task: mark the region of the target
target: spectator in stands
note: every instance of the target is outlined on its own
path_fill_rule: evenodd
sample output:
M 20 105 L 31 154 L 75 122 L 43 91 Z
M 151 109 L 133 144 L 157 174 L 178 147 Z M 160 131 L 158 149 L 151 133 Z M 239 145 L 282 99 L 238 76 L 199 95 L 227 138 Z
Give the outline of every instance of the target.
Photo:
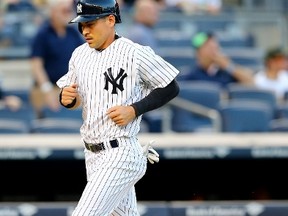
M 222 0 L 165 0 L 166 8 L 171 9 L 177 10 L 188 14 L 208 13 L 209 14 L 216 15 L 220 13 L 222 8 Z
M 17 12 L 26 11 L 35 12 L 36 10 L 36 8 L 31 1 L 27 0 L 4 0 L 5 8 L 6 12 Z
M 159 17 L 159 7 L 158 3 L 154 0 L 136 0 L 133 6 L 133 21 L 132 27 L 128 29 L 127 33 L 127 37 L 135 42 L 136 42 L 143 45 L 149 46 L 155 50 L 156 48 L 157 50 L 157 39 L 156 39 L 153 31 L 153 27 L 157 24 Z
M 0 85 L 0 107 L 7 107 L 13 111 L 17 111 L 22 105 L 22 101 L 19 97 L 14 95 L 6 94 L 2 87 Z
M 240 65 L 235 64 L 228 56 L 222 53 L 221 48 L 217 40 L 216 36 L 211 33 L 203 32 L 199 32 L 192 37 L 192 45 L 195 49 L 196 63 L 187 75 L 183 76 L 182 79 L 189 80 L 203 80 L 207 81 L 216 82 L 220 84 L 224 88 L 230 83 L 240 82 L 238 83 L 253 85 L 253 70 Z
M 288 92 L 288 61 L 287 54 L 280 48 L 273 48 L 268 50 L 265 56 L 264 61 L 265 66 L 264 69 L 256 73 L 254 77 L 256 86 L 262 89 L 266 89 L 271 90 L 275 93 L 278 99 L 280 100 L 284 99 L 284 96 L 285 92 Z
M 41 111 L 44 106 L 46 106 L 53 110 L 57 110 L 60 108 L 58 96 L 59 94 L 59 89 L 55 84 L 57 80 L 67 72 L 68 68 L 68 63 L 72 53 L 75 48 L 84 42 L 84 40 L 79 31 L 74 26 L 68 25 L 69 21 L 73 18 L 74 13 L 72 5 L 74 2 L 71 0 L 48 0 L 47 5 L 49 12 L 49 19 L 41 26 L 32 43 L 31 50 L 31 60 L 32 72 L 35 84 L 31 91 L 31 102 L 38 116 L 41 117 Z

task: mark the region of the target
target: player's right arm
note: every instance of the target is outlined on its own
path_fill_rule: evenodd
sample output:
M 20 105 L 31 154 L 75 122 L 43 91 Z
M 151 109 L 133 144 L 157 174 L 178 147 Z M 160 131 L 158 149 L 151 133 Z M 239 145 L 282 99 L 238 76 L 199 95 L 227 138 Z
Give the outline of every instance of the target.
M 67 86 L 62 88 L 59 96 L 59 100 L 62 106 L 63 106 L 70 109 L 74 109 L 80 106 L 81 102 L 80 98 L 77 91 L 77 84 L 73 84 L 69 86 Z

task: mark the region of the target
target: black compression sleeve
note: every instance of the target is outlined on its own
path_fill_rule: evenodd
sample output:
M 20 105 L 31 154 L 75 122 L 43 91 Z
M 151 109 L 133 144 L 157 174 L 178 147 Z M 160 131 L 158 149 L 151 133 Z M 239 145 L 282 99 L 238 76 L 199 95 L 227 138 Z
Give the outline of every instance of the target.
M 159 88 L 155 89 L 149 94 L 146 97 L 139 101 L 132 104 L 131 106 L 134 108 L 136 116 L 139 116 L 147 112 L 158 108 L 162 106 L 178 95 L 179 91 L 179 87 L 177 82 L 175 81 L 177 80 L 173 80 L 171 83 L 164 88 Z

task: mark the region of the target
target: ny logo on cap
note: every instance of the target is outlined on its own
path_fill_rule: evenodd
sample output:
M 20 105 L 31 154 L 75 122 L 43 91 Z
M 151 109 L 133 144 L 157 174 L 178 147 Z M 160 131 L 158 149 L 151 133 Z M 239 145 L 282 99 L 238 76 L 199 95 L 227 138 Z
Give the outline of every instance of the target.
M 79 4 L 77 6 L 77 13 L 82 13 L 82 6 L 83 5 Z

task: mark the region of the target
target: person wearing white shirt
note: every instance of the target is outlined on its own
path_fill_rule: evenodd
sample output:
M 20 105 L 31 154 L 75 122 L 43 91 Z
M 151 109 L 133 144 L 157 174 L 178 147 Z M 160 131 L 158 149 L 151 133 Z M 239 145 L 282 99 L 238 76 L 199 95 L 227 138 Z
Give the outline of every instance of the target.
M 287 56 L 285 52 L 279 48 L 274 48 L 272 49 L 267 51 L 266 55 L 264 60 L 265 68 L 254 75 L 254 79 L 255 83 L 256 86 L 262 89 L 272 90 L 276 95 L 279 100 L 280 100 L 284 99 L 284 95 L 288 90 L 288 69 L 287 64 L 288 66 L 288 60 Z

